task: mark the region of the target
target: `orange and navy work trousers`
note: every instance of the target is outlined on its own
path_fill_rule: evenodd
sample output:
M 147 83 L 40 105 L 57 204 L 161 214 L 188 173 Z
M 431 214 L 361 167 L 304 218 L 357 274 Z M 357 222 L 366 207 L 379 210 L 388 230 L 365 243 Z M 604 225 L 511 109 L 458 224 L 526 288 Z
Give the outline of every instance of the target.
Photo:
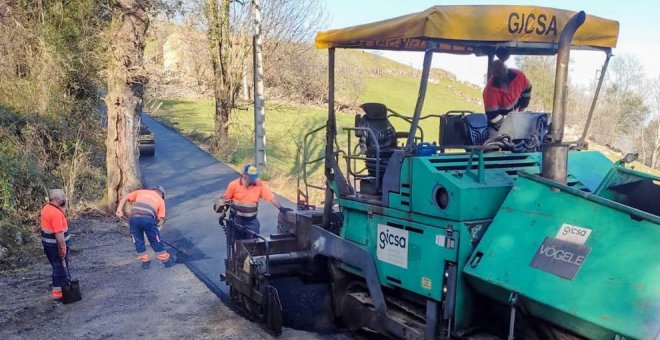
M 43 248 L 46 255 L 51 265 L 52 269 L 52 296 L 54 299 L 58 299 L 62 298 L 62 287 L 67 281 L 66 273 L 64 267 L 63 260 L 60 256 L 58 247 L 56 243 L 50 243 L 42 242 Z M 69 242 L 65 242 L 67 243 L 67 253 L 65 256 L 65 260 L 68 261 L 69 252 L 68 248 Z
M 169 254 L 165 249 L 164 245 L 160 239 L 160 235 L 155 218 L 151 216 L 134 216 L 129 219 L 130 232 L 135 246 L 139 261 L 144 262 L 150 262 L 150 257 L 146 250 L 145 237 L 149 240 L 151 247 L 156 254 L 156 257 L 163 262 L 167 262 L 171 256 Z

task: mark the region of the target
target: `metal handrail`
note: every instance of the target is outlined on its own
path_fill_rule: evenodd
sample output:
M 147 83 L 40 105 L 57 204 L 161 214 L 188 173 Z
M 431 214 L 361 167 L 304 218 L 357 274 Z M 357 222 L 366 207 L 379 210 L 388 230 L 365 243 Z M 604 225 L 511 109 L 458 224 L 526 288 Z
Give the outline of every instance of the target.
M 452 114 L 459 113 L 464 115 L 467 114 L 473 114 L 476 112 L 469 110 L 450 110 L 442 114 L 430 114 L 419 117 L 419 121 L 430 118 L 435 118 L 440 119 L 447 115 Z M 412 125 L 412 118 L 401 114 L 389 108 L 387 110 L 392 114 L 387 117 L 396 117 L 402 119 Z M 418 125 L 418 129 L 420 132 L 420 141 L 424 143 L 424 133 L 422 128 Z M 440 137 L 439 135 L 435 137 L 439 138 L 438 139 L 438 145 L 440 142 Z M 441 129 L 438 130 L 441 132 Z
M 405 121 L 409 123 L 410 124 L 412 124 L 412 119 L 397 112 L 388 108 L 387 110 L 391 113 L 388 117 L 388 118 L 392 117 L 396 117 Z M 423 130 L 421 126 L 418 126 L 417 129 L 420 133 L 420 139 L 423 143 L 424 139 L 424 134 Z
M 246 231 L 264 242 L 265 250 L 265 272 L 264 276 L 269 278 L 271 274 L 270 271 L 270 249 L 268 239 L 258 233 L 251 230 L 245 226 L 235 223 L 233 224 L 239 226 L 245 231 Z M 254 263 L 253 257 L 247 249 L 244 243 L 241 245 L 245 248 L 249 258 L 250 258 L 252 263 Z
M 225 224 L 226 229 L 226 233 L 231 233 L 227 238 L 227 259 L 229 260 L 233 258 L 234 242 L 239 241 L 235 239 L 235 232 L 237 227 L 247 232 L 264 241 L 265 247 L 265 266 L 266 272 L 265 276 L 268 277 L 270 276 L 270 251 L 268 241 L 266 238 L 255 232 L 251 230 L 247 227 L 241 224 L 235 222 L 235 218 L 237 217 L 235 207 L 233 204 L 229 204 L 227 213 L 230 214 L 229 219 L 224 223 L 229 223 L 229 227 Z M 252 258 L 252 256 L 245 246 L 245 244 L 240 245 L 245 248 L 248 255 L 248 257 Z
M 484 153 L 484 149 L 471 149 L 468 163 L 466 169 L 466 173 L 479 181 L 477 182 L 481 184 L 485 183 L 485 174 Z M 474 157 L 475 151 L 477 152 L 478 160 L 477 174 L 475 175 L 472 170 L 472 165 Z
M 315 185 L 308 183 L 307 166 L 315 163 L 325 159 L 325 157 L 320 157 L 311 161 L 309 160 L 308 149 L 308 143 L 310 136 L 316 133 L 325 129 L 327 125 L 322 125 L 310 131 L 304 136 L 303 141 L 303 159 L 300 163 L 302 167 L 303 177 L 303 182 L 305 186 L 305 194 L 307 198 L 309 194 L 308 191 L 309 186 L 316 189 L 323 190 L 326 188 Z M 299 186 L 299 178 L 298 180 L 298 188 Z
M 379 141 L 375 133 L 371 128 L 365 127 L 345 127 L 344 130 L 348 132 L 348 153 L 340 149 L 336 138 L 334 138 L 334 142 L 336 150 L 335 154 L 337 157 L 341 155 L 346 161 L 346 170 L 348 175 L 353 178 L 353 187 L 357 186 L 357 179 L 369 177 L 363 174 L 366 168 L 357 171 L 357 160 L 369 161 L 372 160 L 376 162 L 376 180 L 379 184 L 381 175 L 381 153 Z M 325 156 L 309 160 L 308 148 L 311 136 L 327 128 L 327 123 L 306 133 L 303 139 L 302 154 L 302 159 L 300 163 L 302 170 L 303 183 L 305 186 L 304 196 L 309 197 L 309 187 L 320 190 L 325 190 L 325 187 L 320 186 L 309 183 L 308 178 L 307 166 L 317 163 L 325 159 Z M 351 151 L 351 131 L 366 131 L 375 142 L 376 152 L 376 157 L 360 157 L 356 153 Z M 467 114 L 475 113 L 469 110 L 451 110 L 443 114 L 430 114 L 420 117 L 419 120 L 434 118 L 441 118 L 448 114 L 456 113 Z M 462 148 L 468 150 L 482 150 L 497 149 L 491 146 L 483 146 L 454 145 L 450 146 L 439 146 L 440 149 L 455 148 Z M 388 108 L 388 117 L 396 117 L 412 124 L 412 118 L 408 117 Z M 417 129 L 420 133 L 420 137 L 414 137 L 424 142 L 424 132 L 421 126 L 417 125 Z M 297 186 L 300 190 L 300 176 L 299 174 Z M 354 163 L 351 167 L 351 159 Z
M 309 160 L 308 148 L 311 136 L 327 128 L 327 123 L 312 130 L 305 134 L 303 138 L 302 155 L 302 160 L 300 161 L 300 165 L 302 168 L 302 173 L 303 183 L 305 187 L 304 195 L 306 200 L 309 196 L 309 187 L 319 190 L 325 190 L 325 187 L 309 183 L 308 178 L 307 166 L 323 161 L 327 157 L 323 156 L 312 160 Z M 347 155 L 344 151 L 340 149 L 336 138 L 334 138 L 334 142 L 336 150 L 336 156 L 341 155 Z M 297 185 L 299 191 L 300 189 L 300 172 L 297 179 Z
M 381 152 L 379 142 L 375 133 L 371 128 L 365 127 L 347 127 L 343 129 L 348 132 L 348 147 L 349 153 L 351 149 L 350 146 L 350 138 L 351 134 L 350 131 L 366 131 L 375 142 L 376 154 L 376 158 L 374 159 L 376 163 L 376 184 L 380 183 L 380 159 L 381 161 L 380 152 Z M 345 159 L 354 159 L 354 168 L 356 165 L 355 161 L 359 158 L 354 158 L 357 156 L 349 154 L 344 156 Z M 373 159 L 373 158 L 364 156 L 365 161 Z M 354 174 L 354 181 L 356 176 Z M 354 182 L 354 188 L 356 183 Z M 350 169 L 349 167 L 349 172 L 351 172 Z

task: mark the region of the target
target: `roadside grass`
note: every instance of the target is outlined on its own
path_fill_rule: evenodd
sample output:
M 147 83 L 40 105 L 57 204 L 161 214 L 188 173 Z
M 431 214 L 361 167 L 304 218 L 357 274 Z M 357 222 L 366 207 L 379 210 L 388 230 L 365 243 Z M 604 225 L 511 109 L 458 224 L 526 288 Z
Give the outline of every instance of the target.
M 366 79 L 365 91 L 359 96 L 360 102 L 380 102 L 385 104 L 390 108 L 406 116 L 412 116 L 415 106 L 417 98 L 419 83 L 419 79 L 415 77 L 375 77 Z M 423 109 L 423 114 L 435 114 L 444 113 L 450 110 L 470 110 L 477 111 L 482 110 L 480 105 L 467 101 L 468 97 L 473 100 L 481 98 L 481 93 L 476 89 L 458 82 L 441 79 L 438 84 L 429 83 Z

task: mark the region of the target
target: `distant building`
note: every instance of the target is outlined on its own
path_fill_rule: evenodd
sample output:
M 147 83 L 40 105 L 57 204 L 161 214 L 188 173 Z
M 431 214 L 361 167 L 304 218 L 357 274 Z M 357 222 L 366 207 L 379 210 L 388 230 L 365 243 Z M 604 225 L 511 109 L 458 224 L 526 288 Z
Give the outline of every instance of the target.
M 169 35 L 163 44 L 163 70 L 165 73 L 169 73 L 188 76 L 193 76 L 196 74 L 195 70 L 196 66 L 194 61 L 195 59 L 195 52 L 190 39 L 186 34 L 177 31 Z

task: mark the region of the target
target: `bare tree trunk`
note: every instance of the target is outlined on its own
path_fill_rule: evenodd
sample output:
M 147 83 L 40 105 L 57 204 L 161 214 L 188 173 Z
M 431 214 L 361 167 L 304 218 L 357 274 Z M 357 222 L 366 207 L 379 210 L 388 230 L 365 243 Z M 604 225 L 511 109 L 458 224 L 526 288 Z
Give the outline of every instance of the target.
M 213 142 L 213 146 L 214 150 L 221 150 L 227 146 L 229 140 L 228 136 L 229 116 L 230 112 L 234 105 L 233 96 L 233 90 L 229 77 L 230 68 L 228 51 L 229 43 L 229 13 L 230 0 L 222 0 L 219 7 L 218 0 L 205 0 L 205 14 L 207 18 L 209 26 L 208 32 L 210 53 L 214 77 L 215 119 Z
M 114 212 L 120 196 L 141 186 L 138 158 L 139 159 L 137 142 L 140 123 L 140 116 L 142 111 L 144 90 L 147 80 L 143 66 L 143 55 L 145 43 L 145 35 L 149 24 L 148 11 L 149 0 L 117 0 L 113 2 L 112 21 L 110 26 L 111 40 L 110 46 L 111 56 L 108 71 L 108 92 L 105 98 L 108 110 L 108 127 L 106 143 L 107 151 L 106 155 L 107 175 L 107 200 L 109 209 Z
M 640 137 L 641 155 L 641 159 L 643 164 L 648 165 L 651 167 L 653 166 L 653 156 L 651 153 L 651 160 L 648 159 L 646 149 L 645 133 L 645 129 L 642 125 L 642 127 L 640 130 Z
M 658 167 L 658 160 L 660 157 L 660 114 L 655 121 L 656 128 L 655 131 L 655 138 L 653 138 L 653 143 L 651 149 L 651 162 L 650 166 L 655 169 L 659 168 Z
M 248 101 L 250 100 L 249 89 L 247 71 L 248 73 L 248 68 L 246 63 L 244 61 L 243 65 L 242 80 L 242 96 L 243 100 Z
M 266 169 L 266 140 L 265 119 L 264 96 L 263 65 L 262 45 L 261 36 L 261 7 L 260 0 L 252 0 L 252 13 L 254 22 L 253 51 L 253 63 L 254 71 L 253 75 L 254 83 L 254 108 L 255 130 L 255 162 L 257 167 L 260 171 Z

